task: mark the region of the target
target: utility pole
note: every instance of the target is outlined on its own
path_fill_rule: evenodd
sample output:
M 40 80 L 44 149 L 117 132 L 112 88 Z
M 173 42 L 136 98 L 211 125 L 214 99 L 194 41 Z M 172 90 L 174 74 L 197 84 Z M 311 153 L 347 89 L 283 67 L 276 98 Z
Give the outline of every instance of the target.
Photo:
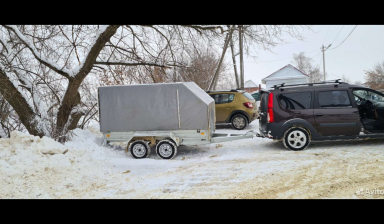
M 227 49 L 228 48 L 229 40 L 232 34 L 232 29 L 230 29 L 226 36 L 225 42 L 223 50 L 222 55 L 220 59 L 219 63 L 214 76 L 212 80 L 208 90 L 212 90 L 212 88 L 216 88 L 217 80 L 216 81 L 221 65 L 223 60 Z
M 323 44 L 321 49 L 323 53 L 323 67 L 324 77 L 324 81 L 326 81 L 325 65 L 325 56 L 324 52 L 332 45 L 330 43 L 325 49 Z
M 234 52 L 234 46 L 232 36 L 232 34 L 230 38 L 230 43 L 232 55 L 234 70 L 235 77 L 236 81 L 236 87 L 238 90 L 239 86 L 238 73 L 237 74 L 236 60 L 235 58 L 236 56 Z M 233 25 L 231 29 L 233 29 L 234 26 Z
M 243 39 L 242 30 L 243 26 L 241 25 L 239 25 L 239 41 L 240 57 L 240 89 L 244 90 L 244 72 L 243 55 Z

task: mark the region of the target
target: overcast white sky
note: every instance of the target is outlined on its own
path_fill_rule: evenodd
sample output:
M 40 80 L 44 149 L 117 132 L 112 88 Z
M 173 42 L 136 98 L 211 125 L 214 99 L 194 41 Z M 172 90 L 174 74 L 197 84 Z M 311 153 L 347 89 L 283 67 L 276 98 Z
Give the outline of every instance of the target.
M 261 79 L 280 69 L 289 63 L 293 65 L 292 60 L 293 53 L 308 52 L 306 55 L 314 59 L 314 64 L 319 65 L 322 73 L 323 69 L 322 53 L 320 49 L 322 45 L 327 46 L 332 43 L 331 47 L 325 51 L 325 69 L 328 74 L 327 80 L 340 78 L 343 74 L 353 82 L 358 81 L 364 82 L 364 70 L 372 69 L 374 65 L 384 60 L 384 25 L 358 25 L 349 37 L 339 46 L 338 46 L 348 35 L 356 25 L 320 25 L 316 25 L 311 27 L 313 31 L 308 30 L 302 33 L 306 40 L 300 41 L 288 36 L 285 39 L 288 43 L 280 45 L 272 49 L 273 53 L 261 50 L 252 54 L 259 56 L 256 60 L 249 57 L 244 57 L 244 76 L 245 81 L 251 79 L 257 84 L 261 83 Z M 239 69 L 239 55 L 236 60 Z M 226 53 L 230 56 L 230 50 Z M 227 59 L 231 60 L 229 56 Z M 337 48 L 330 50 L 335 47 Z

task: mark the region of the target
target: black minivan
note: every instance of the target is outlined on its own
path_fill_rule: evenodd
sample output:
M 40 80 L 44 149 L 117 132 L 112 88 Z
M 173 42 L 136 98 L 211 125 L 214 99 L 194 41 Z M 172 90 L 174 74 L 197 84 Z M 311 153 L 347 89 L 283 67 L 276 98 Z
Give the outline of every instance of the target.
M 260 133 L 257 137 L 265 137 L 276 140 L 283 140 L 284 146 L 291 150 L 302 150 L 308 147 L 311 140 L 328 140 L 370 138 L 384 138 L 384 93 L 364 87 L 345 83 L 336 80 L 331 82 L 312 83 L 292 85 L 287 85 L 281 84 L 268 91 L 264 90 L 261 91 L 261 97 L 259 125 Z

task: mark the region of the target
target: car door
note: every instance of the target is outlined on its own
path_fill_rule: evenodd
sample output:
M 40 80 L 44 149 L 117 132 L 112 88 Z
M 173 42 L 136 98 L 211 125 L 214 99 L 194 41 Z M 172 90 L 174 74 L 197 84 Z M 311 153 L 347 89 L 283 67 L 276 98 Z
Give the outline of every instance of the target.
M 358 135 L 361 129 L 360 116 L 356 105 L 353 99 L 352 93 L 347 89 L 334 89 L 332 90 L 316 90 L 315 93 L 316 98 L 314 111 L 315 119 L 318 130 L 321 135 L 326 136 L 335 136 L 346 135 L 344 136 Z
M 225 93 L 221 94 L 222 93 L 218 94 L 215 94 L 211 97 L 213 97 L 215 101 L 216 121 L 217 122 L 225 122 L 226 120 L 230 115 L 233 110 L 234 104 L 234 94 Z

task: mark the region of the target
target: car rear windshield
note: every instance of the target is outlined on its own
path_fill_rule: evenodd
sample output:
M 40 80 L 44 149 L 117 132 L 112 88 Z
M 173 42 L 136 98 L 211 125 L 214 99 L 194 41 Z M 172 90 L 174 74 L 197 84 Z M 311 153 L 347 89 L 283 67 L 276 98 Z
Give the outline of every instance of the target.
M 243 95 L 250 100 L 254 100 L 255 99 L 251 96 L 253 95 L 248 94 L 250 93 L 244 92 Z

